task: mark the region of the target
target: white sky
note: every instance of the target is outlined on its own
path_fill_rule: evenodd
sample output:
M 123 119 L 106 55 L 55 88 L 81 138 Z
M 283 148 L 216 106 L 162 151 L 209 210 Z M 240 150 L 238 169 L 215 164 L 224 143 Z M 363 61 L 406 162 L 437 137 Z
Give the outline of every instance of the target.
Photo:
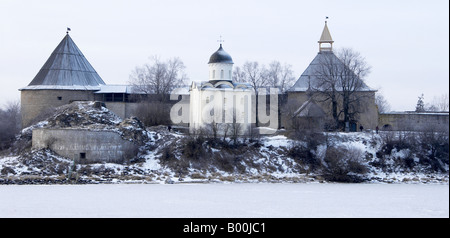
M 88 60 L 107 84 L 127 84 L 131 71 L 136 67 L 148 62 L 150 56 L 157 55 L 164 59 L 179 57 L 186 65 L 186 72 L 191 80 L 208 80 L 207 63 L 211 54 L 217 50 L 219 35 L 223 36 L 225 49 L 233 58 L 236 67 L 248 60 L 267 64 L 274 59 L 292 65 L 296 79 L 300 76 L 318 52 L 318 41 L 324 25 L 325 16 L 329 16 L 328 25 L 336 48 L 349 47 L 361 53 L 372 68 L 372 72 L 365 81 L 369 86 L 379 90 L 389 102 L 392 110 L 414 110 L 419 95 L 425 94 L 425 102 L 429 102 L 435 97 L 449 92 L 449 0 L 386 0 L 368 1 L 330 0 L 310 1 L 288 0 L 229 0 L 225 1 L 211 0 L 154 0 L 38 0 L 0 0 L 0 99 L 0 107 L 8 101 L 20 99 L 19 88 L 27 86 L 35 76 L 66 33 L 66 26 L 71 28 L 71 36 Z

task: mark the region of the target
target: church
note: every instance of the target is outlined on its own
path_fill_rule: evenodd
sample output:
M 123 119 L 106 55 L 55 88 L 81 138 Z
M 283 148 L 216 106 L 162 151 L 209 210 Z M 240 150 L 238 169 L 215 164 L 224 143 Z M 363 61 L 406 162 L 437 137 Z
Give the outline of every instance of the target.
M 233 134 L 238 135 L 243 135 L 248 134 L 251 129 L 252 115 L 252 97 L 253 91 L 251 86 L 246 83 L 239 83 L 233 82 L 232 75 L 233 59 L 223 48 L 221 43 L 219 49 L 211 55 L 208 63 L 209 67 L 209 81 L 192 82 L 190 89 L 190 114 L 189 127 L 190 134 L 202 129 L 211 130 L 219 135 Z

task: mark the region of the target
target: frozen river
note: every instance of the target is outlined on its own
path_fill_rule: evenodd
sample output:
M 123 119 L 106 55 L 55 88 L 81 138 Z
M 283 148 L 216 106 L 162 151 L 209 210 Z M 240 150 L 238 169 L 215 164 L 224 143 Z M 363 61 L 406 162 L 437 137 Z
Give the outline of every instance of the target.
M 0 185 L 0 217 L 185 217 L 189 218 L 202 217 L 231 217 L 235 218 L 246 217 L 288 217 L 410 217 L 449 217 L 449 185 L 421 184 L 257 184 L 247 184 L 122 184 L 100 185 Z

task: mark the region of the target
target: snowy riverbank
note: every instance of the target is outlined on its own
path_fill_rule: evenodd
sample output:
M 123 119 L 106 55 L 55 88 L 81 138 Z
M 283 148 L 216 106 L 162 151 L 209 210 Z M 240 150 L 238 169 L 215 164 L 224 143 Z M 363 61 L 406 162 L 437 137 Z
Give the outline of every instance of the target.
M 143 127 L 136 117 L 122 120 L 105 108 L 94 108 L 93 103 L 79 102 L 59 108 L 59 111 L 45 121 L 24 129 L 17 137 L 14 146 L 0 154 L 0 184 L 66 184 L 185 183 L 222 183 L 226 182 L 247 183 L 306 183 L 310 182 L 385 183 L 398 183 L 449 184 L 448 145 L 448 132 L 429 131 L 425 132 L 391 131 L 370 131 L 346 133 L 340 132 L 288 131 L 282 129 L 271 135 L 251 135 L 237 138 L 219 137 L 207 132 L 191 134 L 182 133 L 180 128 L 170 130 L 165 126 Z M 128 151 L 122 159 L 113 163 L 101 154 L 95 159 L 88 161 L 83 159 L 62 157 L 49 148 L 32 148 L 32 128 L 82 128 L 86 130 L 107 130 L 117 132 L 125 139 L 133 141 L 140 148 Z

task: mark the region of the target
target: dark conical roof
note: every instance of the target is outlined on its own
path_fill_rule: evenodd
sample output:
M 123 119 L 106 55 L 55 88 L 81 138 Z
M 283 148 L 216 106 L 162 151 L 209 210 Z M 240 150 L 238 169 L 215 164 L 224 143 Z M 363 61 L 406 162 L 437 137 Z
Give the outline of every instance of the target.
M 62 86 L 66 87 L 77 86 L 95 86 L 104 85 L 104 82 L 84 56 L 68 34 L 66 35 L 53 52 L 35 77 L 28 86 Z
M 233 62 L 232 58 L 228 53 L 223 50 L 222 45 L 223 44 L 220 44 L 220 48 L 213 54 L 211 56 L 208 63 L 224 63 L 233 64 Z
M 324 78 L 327 71 L 326 65 L 332 66 L 335 72 L 332 73 L 339 73 L 339 70 L 346 68 L 345 64 L 331 51 L 323 51 L 318 53 L 296 82 L 288 91 L 294 92 L 297 91 L 308 91 L 311 87 L 316 88 L 321 88 L 325 86 L 320 84 L 324 81 L 320 78 Z M 373 90 L 366 85 L 362 80 L 361 85 L 359 89 L 361 91 L 368 91 Z M 338 81 L 337 89 L 341 91 L 341 85 L 339 85 L 340 80 L 336 80 Z M 354 73 L 353 73 L 354 77 L 357 77 Z M 322 90 L 326 90 L 325 88 Z

